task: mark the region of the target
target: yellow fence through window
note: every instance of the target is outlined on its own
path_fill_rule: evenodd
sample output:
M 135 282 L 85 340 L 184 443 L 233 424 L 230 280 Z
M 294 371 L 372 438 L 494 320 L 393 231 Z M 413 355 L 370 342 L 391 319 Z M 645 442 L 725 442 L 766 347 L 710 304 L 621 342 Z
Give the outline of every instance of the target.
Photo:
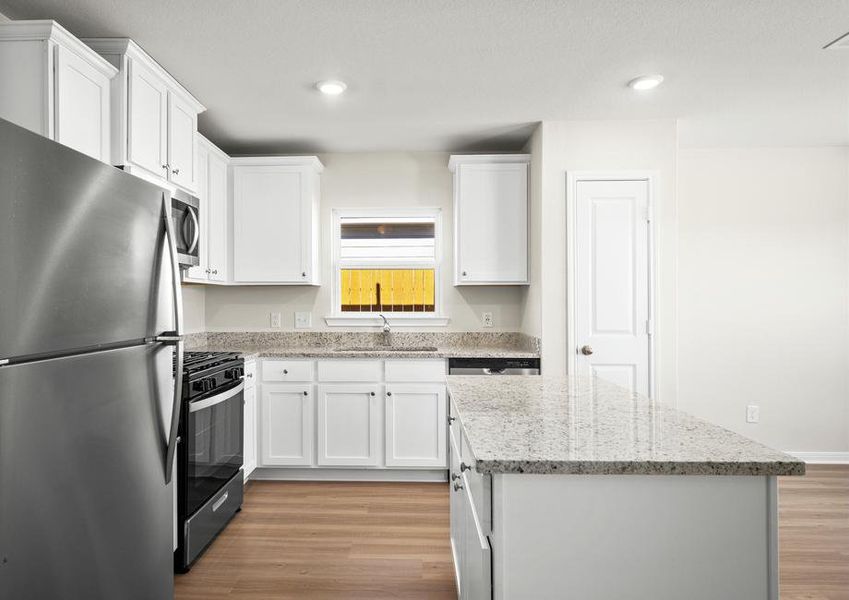
M 341 310 L 345 312 L 435 312 L 435 300 L 434 269 L 341 269 Z

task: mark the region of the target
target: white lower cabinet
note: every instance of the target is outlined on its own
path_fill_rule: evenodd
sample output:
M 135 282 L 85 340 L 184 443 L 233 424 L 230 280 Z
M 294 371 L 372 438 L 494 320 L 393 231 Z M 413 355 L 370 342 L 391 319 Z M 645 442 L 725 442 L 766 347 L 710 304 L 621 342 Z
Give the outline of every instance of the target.
M 445 386 L 441 384 L 387 384 L 386 393 L 385 417 L 386 465 L 401 467 L 423 467 L 446 468 L 446 424 L 447 413 L 445 397 Z
M 318 388 L 318 464 L 324 466 L 378 466 L 380 459 L 379 451 L 380 437 L 380 412 L 382 401 L 381 386 L 377 384 L 320 384 Z
M 243 394 L 244 400 L 244 410 L 243 414 L 244 422 L 243 457 L 243 472 L 246 480 L 257 467 L 257 404 L 255 379 L 252 375 L 255 371 L 255 363 L 248 361 L 245 365 L 245 386 Z
M 312 384 L 308 383 L 278 384 L 263 383 L 262 388 L 262 399 L 260 419 L 261 461 L 262 466 L 310 466 L 313 460 L 314 420 L 314 404 Z

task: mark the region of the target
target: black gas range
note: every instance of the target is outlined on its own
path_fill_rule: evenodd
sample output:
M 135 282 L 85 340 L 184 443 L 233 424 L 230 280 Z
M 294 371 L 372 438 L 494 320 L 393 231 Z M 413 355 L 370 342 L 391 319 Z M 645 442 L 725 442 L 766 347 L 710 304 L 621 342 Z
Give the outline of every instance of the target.
M 239 354 L 226 352 L 185 352 L 183 366 L 183 392 L 177 452 L 177 548 L 175 552 L 175 571 L 185 572 L 241 508 L 243 492 L 243 388 L 244 362 Z

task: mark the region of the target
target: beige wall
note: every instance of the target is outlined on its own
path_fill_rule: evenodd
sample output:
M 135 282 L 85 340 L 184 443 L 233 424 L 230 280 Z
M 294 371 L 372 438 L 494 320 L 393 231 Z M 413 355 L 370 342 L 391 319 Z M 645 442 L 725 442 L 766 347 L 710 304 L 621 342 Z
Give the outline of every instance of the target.
M 530 285 L 524 287 L 521 291 L 521 321 L 520 330 L 524 333 L 537 337 L 542 337 L 541 293 L 542 289 L 541 281 L 542 273 L 542 245 L 538 242 L 541 238 L 542 210 L 542 126 L 538 125 L 523 151 L 531 155 L 531 160 L 529 170 L 529 185 L 530 189 L 529 206 L 529 223 Z
M 205 298 L 205 286 L 201 285 L 183 284 L 182 289 L 184 321 L 184 329 L 186 333 L 193 333 L 206 331 Z
M 842 148 L 747 149 L 681 150 L 679 157 L 679 407 L 783 450 L 816 452 L 849 451 L 849 264 L 849 150 Z M 760 424 L 745 423 L 746 404 L 760 405 Z
M 452 177 L 447 167 L 449 155 L 444 153 L 382 153 L 328 154 L 320 156 L 325 168 L 321 177 L 322 283 L 320 287 L 292 286 L 243 286 L 235 287 L 209 286 L 206 291 L 205 306 L 206 327 L 211 331 L 234 330 L 270 330 L 269 312 L 282 312 L 284 329 L 294 329 L 294 311 L 311 311 L 314 329 L 328 329 L 323 320 L 331 311 L 331 210 L 335 208 L 413 206 L 442 208 L 443 268 L 441 272 L 444 312 L 450 319 L 449 326 L 438 330 L 481 330 L 481 312 L 493 312 L 495 330 L 516 330 L 520 327 L 522 290 L 517 287 L 452 287 L 453 246 Z
M 657 231 L 657 311 L 656 338 L 658 342 L 657 397 L 673 403 L 676 396 L 676 247 L 677 243 L 675 186 L 677 149 L 676 121 L 668 120 L 543 122 L 531 142 L 531 150 L 540 150 L 539 196 L 533 194 L 532 209 L 537 205 L 541 214 L 539 222 L 540 270 L 531 270 L 535 279 L 528 293 L 528 301 L 539 302 L 543 368 L 549 374 L 563 374 L 566 368 L 567 291 L 566 220 L 566 172 L 595 171 L 653 171 L 657 176 L 654 213 Z M 527 331 L 533 331 L 535 319 L 531 316 L 524 325 Z

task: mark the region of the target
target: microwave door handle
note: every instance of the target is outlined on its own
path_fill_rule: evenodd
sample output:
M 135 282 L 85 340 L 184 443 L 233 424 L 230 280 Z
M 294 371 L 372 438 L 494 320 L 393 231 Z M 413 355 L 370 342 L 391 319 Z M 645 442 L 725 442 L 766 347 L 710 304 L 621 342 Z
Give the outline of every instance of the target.
M 171 421 L 168 436 L 165 460 L 165 483 L 171 483 L 173 466 L 179 423 L 180 406 L 182 395 L 183 371 L 183 316 L 179 266 L 173 220 L 171 213 L 170 201 L 166 193 L 162 194 L 162 211 L 165 224 L 165 234 L 170 257 L 174 318 L 174 332 L 157 336 L 156 341 L 167 343 L 175 345 L 176 359 L 174 379 L 174 393 L 172 403 Z
M 188 215 L 191 216 L 193 223 L 193 236 L 192 241 L 186 253 L 191 255 L 194 252 L 198 245 L 200 229 L 198 217 L 195 210 L 190 205 L 187 209 Z

